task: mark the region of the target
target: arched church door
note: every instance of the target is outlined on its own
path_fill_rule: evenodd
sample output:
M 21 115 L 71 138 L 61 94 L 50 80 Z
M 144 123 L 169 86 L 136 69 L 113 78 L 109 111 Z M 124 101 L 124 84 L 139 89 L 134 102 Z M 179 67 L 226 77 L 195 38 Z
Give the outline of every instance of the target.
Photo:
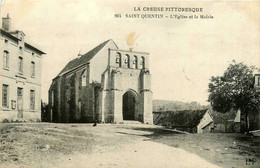
M 127 91 L 123 96 L 123 120 L 135 120 L 136 99 L 134 93 L 131 91 Z

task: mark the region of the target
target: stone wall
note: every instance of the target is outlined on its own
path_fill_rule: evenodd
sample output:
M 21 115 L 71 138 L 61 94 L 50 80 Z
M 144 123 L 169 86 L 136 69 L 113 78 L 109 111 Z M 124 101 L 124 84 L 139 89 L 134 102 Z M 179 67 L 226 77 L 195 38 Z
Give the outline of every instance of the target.
M 95 122 L 95 112 L 94 114 L 95 106 L 95 88 L 98 86 L 94 83 L 89 83 L 89 67 L 87 66 L 80 69 L 78 69 L 67 74 L 65 74 L 58 78 L 54 79 L 53 85 L 50 89 L 49 94 L 49 102 L 53 102 L 50 106 L 51 108 L 50 113 L 52 113 L 53 118 L 53 122 Z M 51 95 L 53 91 L 55 100 L 53 101 Z M 60 88 L 60 92 L 59 89 L 57 89 Z
M 240 124 L 238 121 L 237 123 L 232 121 L 226 121 L 228 122 L 218 123 L 214 125 L 214 130 L 212 131 L 219 133 L 239 133 L 240 131 Z
M 201 120 L 197 127 L 197 132 L 200 133 L 206 132 L 210 132 L 211 128 L 213 128 L 213 120 L 208 111 L 207 111 Z
M 143 73 L 141 69 L 133 69 L 118 67 L 119 68 L 111 67 L 103 74 L 103 80 L 104 82 L 101 89 L 102 89 L 102 101 L 100 107 L 100 115 L 104 114 L 104 122 L 108 122 L 112 120 L 114 122 L 123 122 L 123 113 L 122 109 L 123 105 L 123 96 L 126 92 L 131 91 L 135 95 L 135 102 L 136 100 L 135 109 L 135 120 L 151 124 L 153 123 L 152 116 L 152 96 L 150 80 L 150 72 Z

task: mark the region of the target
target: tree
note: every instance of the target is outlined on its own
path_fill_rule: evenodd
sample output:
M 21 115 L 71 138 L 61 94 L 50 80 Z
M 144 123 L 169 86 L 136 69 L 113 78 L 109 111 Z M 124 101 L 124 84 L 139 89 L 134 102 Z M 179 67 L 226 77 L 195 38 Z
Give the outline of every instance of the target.
M 42 122 L 44 122 L 48 121 L 48 104 L 44 102 L 41 100 L 41 118 Z
M 248 66 L 242 63 L 237 63 L 234 60 L 228 67 L 222 76 L 211 77 L 209 85 L 208 84 L 209 90 L 209 94 L 208 101 L 210 102 L 213 109 L 218 112 L 224 113 L 228 112 L 232 109 L 236 110 L 241 109 L 241 116 L 244 116 L 244 125 L 241 119 L 241 131 L 248 131 L 248 124 L 247 117 L 249 113 L 257 113 L 260 106 L 260 95 L 255 92 L 254 87 L 254 80 L 253 71 L 257 69 L 256 67 L 252 66 Z

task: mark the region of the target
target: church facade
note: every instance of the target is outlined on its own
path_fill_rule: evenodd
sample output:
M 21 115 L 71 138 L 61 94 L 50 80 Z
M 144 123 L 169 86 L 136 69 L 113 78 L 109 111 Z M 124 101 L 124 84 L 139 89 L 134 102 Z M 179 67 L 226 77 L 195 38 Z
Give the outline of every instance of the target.
M 132 121 L 138 121 L 144 123 L 153 124 L 152 107 L 151 75 L 149 71 L 149 54 L 144 52 L 137 52 L 122 50 L 119 49 L 113 40 L 108 40 L 99 45 L 84 55 L 80 55 L 76 58 L 68 63 L 60 73 L 54 78 L 49 90 L 49 105 L 50 109 L 49 114 L 49 120 L 53 122 L 93 122 L 118 123 L 131 120 Z

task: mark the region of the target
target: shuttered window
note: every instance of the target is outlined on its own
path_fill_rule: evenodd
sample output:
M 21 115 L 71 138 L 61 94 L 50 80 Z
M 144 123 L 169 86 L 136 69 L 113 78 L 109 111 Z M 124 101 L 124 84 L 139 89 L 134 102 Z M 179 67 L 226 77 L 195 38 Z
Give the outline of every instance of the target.
M 30 90 L 30 110 L 35 110 L 35 91 L 34 90 Z
M 2 85 L 2 106 L 4 107 L 8 107 L 8 85 Z
M 35 76 L 35 63 L 33 62 L 31 62 L 31 77 L 34 78 Z
M 20 73 L 23 73 L 23 58 L 21 57 L 19 57 L 18 64 L 18 68 L 20 69 L 18 69 Z
M 5 69 L 8 69 L 9 67 L 9 52 L 8 51 L 4 51 L 4 55 L 3 59 L 4 59 L 3 61 L 3 65 Z

